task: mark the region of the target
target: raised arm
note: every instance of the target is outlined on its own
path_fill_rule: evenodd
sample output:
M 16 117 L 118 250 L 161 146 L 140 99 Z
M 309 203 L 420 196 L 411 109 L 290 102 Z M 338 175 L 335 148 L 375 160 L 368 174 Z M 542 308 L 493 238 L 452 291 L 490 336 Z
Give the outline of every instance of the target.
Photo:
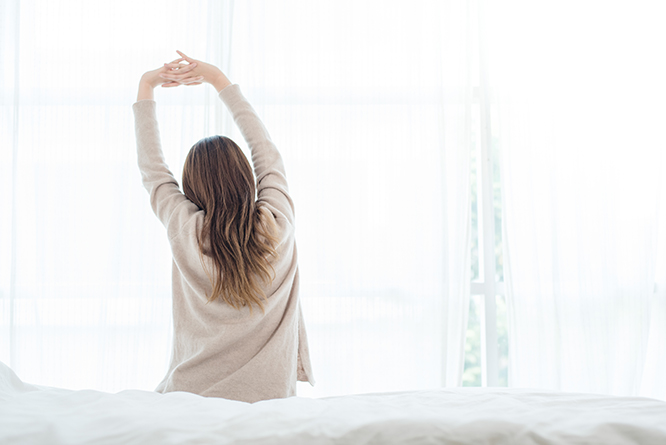
M 177 181 L 165 162 L 162 150 L 156 114 L 156 104 L 153 98 L 153 89 L 158 86 L 169 87 L 181 85 L 161 78 L 160 74 L 179 70 L 181 74 L 187 73 L 196 67 L 179 65 L 181 58 L 155 70 L 146 72 L 141 78 L 136 102 L 133 106 L 137 147 L 138 163 L 142 176 L 143 185 L 150 194 L 150 200 L 153 210 L 162 223 L 169 229 L 169 222 L 176 208 L 181 204 L 190 205 L 192 212 L 197 209 L 181 192 Z M 189 76 L 184 82 L 191 85 L 200 84 L 202 80 L 200 77 Z
M 196 68 L 187 73 L 168 73 L 160 74 L 161 78 L 177 83 L 191 76 L 203 76 L 203 82 L 209 83 L 215 87 L 219 94 L 220 98 L 227 106 L 251 151 L 257 186 L 258 201 L 269 205 L 274 215 L 280 214 L 292 224 L 294 219 L 294 206 L 289 194 L 285 171 L 281 155 L 272 141 L 268 132 L 253 108 L 242 94 L 238 85 L 232 85 L 228 78 L 217 68 L 212 65 L 188 57 L 179 51 L 180 56 L 191 65 L 197 64 Z
M 234 120 L 251 150 L 253 166 L 257 183 L 257 190 L 258 200 L 269 205 L 274 214 L 280 212 L 292 225 L 294 221 L 294 207 L 290 196 L 282 157 L 272 141 L 268 132 L 253 108 L 243 95 L 238 85 L 229 85 L 218 94 L 233 116 Z

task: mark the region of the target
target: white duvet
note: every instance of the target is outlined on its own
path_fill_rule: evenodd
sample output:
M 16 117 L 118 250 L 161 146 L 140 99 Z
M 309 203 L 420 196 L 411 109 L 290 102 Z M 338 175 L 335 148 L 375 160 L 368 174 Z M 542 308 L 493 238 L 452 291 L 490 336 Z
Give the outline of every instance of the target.
M 113 394 L 89 390 L 78 391 L 38 387 L 24 383 L 4 364 L 0 363 L 0 444 L 344 444 L 612 444 L 666 444 L 666 402 L 644 398 L 630 398 L 499 388 L 463 388 L 393 393 L 357 395 L 319 399 L 295 398 L 265 401 L 252 404 L 204 397 L 182 392 L 163 394 L 145 391 L 129 390 Z

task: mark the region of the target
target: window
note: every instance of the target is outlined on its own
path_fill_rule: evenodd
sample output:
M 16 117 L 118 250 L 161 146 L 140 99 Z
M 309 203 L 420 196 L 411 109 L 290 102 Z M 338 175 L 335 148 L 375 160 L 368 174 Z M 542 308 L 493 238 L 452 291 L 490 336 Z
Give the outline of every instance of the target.
M 487 84 L 487 70 L 484 58 L 484 42 L 481 37 L 478 41 L 479 64 L 474 67 L 477 86 L 474 91 L 472 110 L 472 130 L 470 170 L 471 197 L 470 201 L 471 247 L 471 281 L 468 325 L 466 335 L 463 386 L 508 386 L 508 355 L 507 316 L 502 239 L 502 204 L 497 129 L 493 127 L 497 121 L 496 114 L 496 105 Z

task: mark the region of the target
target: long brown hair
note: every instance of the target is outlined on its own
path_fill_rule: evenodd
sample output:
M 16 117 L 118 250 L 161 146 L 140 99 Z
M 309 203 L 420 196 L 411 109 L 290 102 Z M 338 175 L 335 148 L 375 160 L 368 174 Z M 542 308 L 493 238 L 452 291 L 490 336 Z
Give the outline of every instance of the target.
M 230 139 L 223 136 L 213 136 L 201 140 L 192 147 L 184 163 L 182 183 L 184 194 L 204 212 L 203 228 L 198 235 L 198 244 L 204 269 L 212 285 L 212 293 L 208 298 L 209 302 L 219 298 L 235 308 L 257 305 L 263 312 L 265 295 L 260 282 L 268 285 L 272 280 L 274 271 L 268 259 L 277 256 L 276 247 L 279 241 L 275 221 L 267 208 L 257 204 L 255 198 L 256 188 L 251 166 L 240 148 Z M 215 267 L 212 276 L 203 260 L 203 255 L 209 256 Z

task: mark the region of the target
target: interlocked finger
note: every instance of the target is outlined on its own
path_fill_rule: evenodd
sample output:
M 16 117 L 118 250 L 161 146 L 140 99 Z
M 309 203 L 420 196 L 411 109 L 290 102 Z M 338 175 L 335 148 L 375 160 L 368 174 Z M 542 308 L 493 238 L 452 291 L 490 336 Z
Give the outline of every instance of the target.
M 187 72 L 190 71 L 194 68 L 190 68 L 186 71 L 180 72 L 181 71 L 175 72 L 161 73 L 159 76 L 164 79 L 174 81 L 180 81 L 184 79 L 192 77 L 190 73 Z M 202 78 L 204 77 L 202 76 L 197 76 Z
M 164 63 L 164 66 L 168 66 L 170 67 L 174 66 L 178 66 L 179 63 L 185 60 L 181 56 L 181 58 L 173 60 L 173 61 L 168 63 Z
M 187 56 L 183 53 L 182 52 L 177 50 L 176 52 L 180 55 L 183 60 L 185 60 L 190 63 L 194 63 L 194 59 L 191 58 Z
M 185 74 L 179 75 L 163 74 L 159 76 L 166 80 L 171 81 L 167 84 L 175 83 L 174 82 L 179 84 L 186 85 L 190 84 L 194 82 L 202 82 L 205 76 L 192 76 Z
M 181 75 L 185 73 L 189 72 L 195 68 L 196 68 L 197 64 L 196 63 L 192 63 L 192 64 L 180 64 L 176 73 Z
M 194 77 L 191 77 L 181 80 L 180 83 L 185 85 L 189 85 L 199 82 L 197 83 L 202 83 L 201 81 L 203 80 L 203 76 L 198 76 Z
M 178 74 L 190 71 L 196 67 L 197 66 L 196 64 L 174 63 L 168 63 L 170 64 L 165 64 L 164 67 L 171 73 L 178 73 Z

